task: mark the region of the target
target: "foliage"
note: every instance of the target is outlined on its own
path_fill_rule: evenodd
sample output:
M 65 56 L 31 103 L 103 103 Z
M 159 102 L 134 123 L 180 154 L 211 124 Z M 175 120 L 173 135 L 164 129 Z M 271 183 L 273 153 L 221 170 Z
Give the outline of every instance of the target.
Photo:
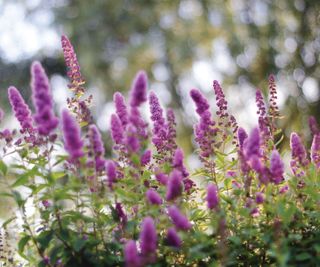
M 36 106 L 38 119 L 26 125 L 24 120 L 30 121 L 29 109 L 17 93 L 11 103 L 15 114 L 21 125 L 20 131 L 5 129 L 1 131 L 1 141 L 0 182 L 7 191 L 1 194 L 1 198 L 11 198 L 15 201 L 19 215 L 11 218 L 2 224 L 1 242 L 5 243 L 4 247 L 9 247 L 10 225 L 16 226 L 13 233 L 19 235 L 17 244 L 11 253 L 1 250 L 2 255 L 1 262 L 13 265 L 38 266 L 312 266 L 318 266 L 320 259 L 320 214 L 319 210 L 320 166 L 320 133 L 314 120 L 312 121 L 314 140 L 309 156 L 297 133 L 293 133 L 291 140 L 291 172 L 285 172 L 283 162 L 277 150 L 282 134 L 276 123 L 280 116 L 276 104 L 276 91 L 273 75 L 269 80 L 271 94 L 268 106 L 257 91 L 258 126 L 248 135 L 228 112 L 228 105 L 221 87 L 217 81 L 213 83 L 218 111 L 216 117 L 212 116 L 209 104 L 200 91 L 193 89 L 190 94 L 200 119 L 195 126 L 195 141 L 199 147 L 197 151 L 202 167 L 189 174 L 185 166 L 183 151 L 176 145 L 175 119 L 171 109 L 164 113 L 155 93 L 147 94 L 147 78 L 145 72 L 139 72 L 132 85 L 128 103 L 119 92 L 114 98 L 117 113 L 112 115 L 111 134 L 114 144 L 111 158 L 106 161 L 104 147 L 98 130 L 91 121 L 89 102 L 77 93 L 68 101 L 69 111 L 64 110 L 60 119 L 61 128 L 51 123 L 45 135 L 40 132 L 49 121 L 40 119 L 47 114 L 55 122 L 47 79 L 39 63 L 35 63 L 38 70 L 32 70 L 33 80 L 33 99 Z M 83 83 L 78 63 L 75 59 L 68 67 L 71 89 L 74 93 Z M 151 131 L 139 110 L 141 105 L 149 99 L 151 118 L 153 126 Z M 63 35 L 64 57 L 76 59 L 71 43 Z

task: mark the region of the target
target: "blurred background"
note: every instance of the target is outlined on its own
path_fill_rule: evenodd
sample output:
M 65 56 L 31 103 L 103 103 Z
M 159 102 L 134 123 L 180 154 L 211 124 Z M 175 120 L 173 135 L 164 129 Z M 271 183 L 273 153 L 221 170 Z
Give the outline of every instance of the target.
M 320 0 L 284 0 L 280 1 L 266 0 L 134 0 L 0 0 L 0 104 L 5 110 L 9 110 L 6 90 L 9 85 L 14 85 L 21 90 L 26 99 L 30 102 L 30 64 L 34 59 L 42 62 L 51 78 L 51 83 L 58 113 L 65 104 L 65 99 L 69 93 L 67 89 L 66 70 L 60 45 L 60 35 L 64 33 L 68 36 L 76 50 L 88 93 L 94 95 L 93 108 L 98 126 L 103 132 L 108 132 L 110 115 L 113 111 L 112 96 L 115 91 L 128 92 L 132 79 L 138 70 L 143 69 L 147 71 L 150 79 L 149 88 L 157 93 L 163 105 L 175 108 L 180 123 L 179 134 L 179 141 L 187 151 L 191 151 L 191 141 L 192 125 L 197 119 L 189 95 L 190 88 L 198 88 L 210 98 L 213 111 L 215 108 L 212 81 L 215 79 L 221 82 L 232 112 L 240 124 L 248 129 L 257 123 L 255 100 L 255 89 L 260 88 L 267 93 L 267 77 L 272 73 L 276 75 L 280 108 L 284 117 L 279 123 L 287 135 L 294 129 L 308 138 L 307 117 L 312 114 L 320 120 L 320 64 Z M 10 122 L 10 116 L 6 116 L 6 122 Z

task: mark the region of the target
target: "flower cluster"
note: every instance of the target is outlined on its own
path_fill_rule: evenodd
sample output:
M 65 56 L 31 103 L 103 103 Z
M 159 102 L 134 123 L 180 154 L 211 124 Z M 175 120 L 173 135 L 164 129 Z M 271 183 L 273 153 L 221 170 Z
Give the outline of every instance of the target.
M 277 121 L 280 117 L 274 76 L 269 77 L 270 98 L 267 105 L 260 90 L 255 94 L 258 111 L 257 126 L 247 133 L 243 127 L 239 127 L 234 116 L 230 115 L 225 94 L 217 81 L 213 82 L 217 111 L 213 113 L 206 97 L 197 89 L 190 90 L 190 96 L 194 103 L 199 120 L 194 127 L 195 145 L 202 166 L 195 170 L 189 170 L 183 149 L 177 145 L 176 121 L 173 109 L 166 110 L 161 104 L 155 91 L 148 92 L 148 79 L 145 71 L 138 72 L 132 84 L 128 100 L 119 91 L 113 95 L 115 113 L 111 115 L 110 131 L 105 137 L 93 122 L 88 103 L 80 98 L 85 92 L 83 86 L 84 82 L 74 50 L 69 40 L 63 35 L 62 45 L 72 89 L 76 94 L 67 101 L 69 109 L 65 109 L 56 117 L 48 78 L 39 62 L 32 63 L 32 98 L 35 110 L 34 115 L 17 89 L 13 87 L 8 88 L 9 100 L 14 114 L 20 125 L 20 129 L 0 129 L 0 182 L 5 191 L 0 193 L 0 197 L 10 197 L 17 205 L 14 216 L 0 225 L 0 262 L 10 266 L 124 266 L 131 267 L 158 266 L 279 266 L 317 266 L 319 259 L 319 221 L 320 134 L 316 118 L 310 117 L 309 124 L 313 139 L 310 150 L 303 145 L 303 139 L 296 133 L 292 133 L 290 139 L 291 158 L 290 163 L 292 173 L 285 173 L 284 149 L 275 140 L 281 132 L 277 127 Z M 19 233 L 17 250 L 11 258 L 2 256 L 2 228 L 6 234 L 12 228 Z M 149 104 L 151 127 L 147 124 L 142 109 L 144 104 Z M 103 142 L 110 136 L 113 144 Z M 16 216 L 20 211 L 19 220 L 16 227 Z M 4 114 L 0 111 L 0 122 Z

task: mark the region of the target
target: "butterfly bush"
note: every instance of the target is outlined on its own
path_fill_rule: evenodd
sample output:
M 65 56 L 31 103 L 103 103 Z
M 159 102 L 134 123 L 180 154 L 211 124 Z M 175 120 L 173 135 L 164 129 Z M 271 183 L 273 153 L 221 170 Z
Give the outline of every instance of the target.
M 110 117 L 110 131 L 102 134 L 94 122 L 90 107 L 94 97 L 87 94 L 74 47 L 66 36 L 62 36 L 61 41 L 69 79 L 68 88 L 74 93 L 66 101 L 66 109 L 56 112 L 48 77 L 40 62 L 34 62 L 31 67 L 31 95 L 33 107 L 29 106 L 18 90 L 12 86 L 8 88 L 8 98 L 14 115 L 20 126 L 16 129 L 5 128 L 3 123 L 7 115 L 0 109 L 0 132 L 1 158 L 0 163 L 1 201 L 6 201 L 12 205 L 9 219 L 1 221 L 0 242 L 0 263 L 9 266 L 123 266 L 132 267 L 155 266 L 317 266 L 320 261 L 320 133 L 316 117 L 309 118 L 311 141 L 300 133 L 293 132 L 289 137 L 284 135 L 278 125 L 281 117 L 277 101 L 276 77 L 271 75 L 268 80 L 268 99 L 259 88 L 256 92 L 257 120 L 253 129 L 246 129 L 237 123 L 228 106 L 228 102 L 219 81 L 214 80 L 211 94 L 215 94 L 215 103 L 211 103 L 199 89 L 191 89 L 189 94 L 196 116 L 193 139 L 195 147 L 191 153 L 199 158 L 201 166 L 195 170 L 188 167 L 188 156 L 179 145 L 175 110 L 162 106 L 156 91 L 149 91 L 147 72 L 139 71 L 133 81 L 128 96 L 117 91 L 113 97 L 115 111 Z M 142 111 L 145 105 L 149 107 L 150 121 Z

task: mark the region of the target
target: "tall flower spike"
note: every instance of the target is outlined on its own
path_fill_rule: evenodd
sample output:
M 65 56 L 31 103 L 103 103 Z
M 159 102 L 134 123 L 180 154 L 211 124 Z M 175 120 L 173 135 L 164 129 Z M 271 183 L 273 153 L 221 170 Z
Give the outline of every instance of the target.
M 123 132 L 123 128 L 121 122 L 119 118 L 116 114 L 112 114 L 111 117 L 111 133 L 113 141 L 118 145 L 123 143 L 123 137 L 124 139 Z
M 116 113 L 118 116 L 121 122 L 123 127 L 125 128 L 125 127 L 128 123 L 129 118 L 128 117 L 128 113 L 126 105 L 125 100 L 122 94 L 118 92 L 116 92 L 113 97 L 114 103 L 115 103 Z
M 181 247 L 182 241 L 175 229 L 175 228 L 172 227 L 168 229 L 166 237 L 166 241 L 167 245 L 178 248 Z
M 146 72 L 142 71 L 139 71 L 136 76 L 133 82 L 130 93 L 130 103 L 131 107 L 138 107 L 144 102 L 147 100 L 147 81 L 148 81 Z
M 258 128 L 254 128 L 251 132 L 249 136 L 245 141 L 244 144 L 244 153 L 246 157 L 247 160 L 250 160 L 251 157 L 255 156 L 259 157 L 261 153 L 260 152 L 260 133 Z
M 320 133 L 319 133 L 315 135 L 314 135 L 312 144 L 311 149 L 311 159 L 313 163 L 318 170 L 320 169 Z
M 141 250 L 142 255 L 149 255 L 155 253 L 157 248 L 157 235 L 155 225 L 153 219 L 150 217 L 146 217 L 143 221 L 141 226 L 141 230 L 139 238 L 140 242 Z
M 33 121 L 31 116 L 31 112 L 28 106 L 25 102 L 20 93 L 15 87 L 12 86 L 8 88 L 8 95 L 10 103 L 15 115 L 21 126 L 22 130 L 22 132 L 28 132 L 32 131 L 33 127 L 32 124 Z
M 49 135 L 58 125 L 58 118 L 54 115 L 53 108 L 53 101 L 49 84 L 48 78 L 43 68 L 39 62 L 33 62 L 31 69 L 32 80 L 31 84 L 32 90 L 32 96 L 33 102 L 36 112 L 34 119 L 36 123 L 39 134 L 44 135 Z
M 182 177 L 181 172 L 177 170 L 173 170 L 171 173 L 167 183 L 167 185 L 166 200 L 171 201 L 169 200 L 173 200 L 177 197 L 181 195 L 183 187 L 182 182 Z
M 101 171 L 104 169 L 105 165 L 104 153 L 105 153 L 104 145 L 102 140 L 101 135 L 96 125 L 90 125 L 89 128 L 89 137 L 94 156 L 95 162 L 95 167 L 97 171 Z
M 214 80 L 213 84 L 213 88 L 216 96 L 216 104 L 219 109 L 216 113 L 221 119 L 224 118 L 228 117 L 229 115 L 227 112 L 228 104 L 225 98 L 225 96 L 221 87 L 218 81 Z
M 72 45 L 68 38 L 64 35 L 62 35 L 61 38 L 61 42 L 64 56 L 66 65 L 68 70 L 67 69 L 67 74 L 71 82 L 68 86 L 72 91 L 74 91 L 77 98 L 81 97 L 84 93 L 84 89 L 83 86 L 85 82 L 85 81 L 82 76 L 80 70 L 80 66 L 78 62 L 76 54 Z
M 168 131 L 167 136 L 167 148 L 171 153 L 177 148 L 176 139 L 176 124 L 174 112 L 171 108 L 167 109 L 166 117 L 167 121 L 167 127 Z
M 218 207 L 219 203 L 218 191 L 217 186 L 213 185 L 214 184 L 209 184 L 207 188 L 207 204 L 209 209 L 216 209 Z
M 64 139 L 64 146 L 67 152 L 69 153 L 70 159 L 73 162 L 77 160 L 84 155 L 83 148 L 83 142 L 81 139 L 81 132 L 80 128 L 75 119 L 69 112 L 68 110 L 63 110 L 62 113 L 62 127 Z
M 137 249 L 136 242 L 133 240 L 129 240 L 125 245 L 124 250 L 125 266 L 128 267 L 141 267 L 141 262 Z
M 258 121 L 259 125 L 259 128 L 264 137 L 266 137 L 270 135 L 268 121 L 266 109 L 266 107 L 263 95 L 261 91 L 257 89 L 256 94 L 256 104 L 258 108 L 257 114 L 259 115 Z
M 149 203 L 155 205 L 161 205 L 163 201 L 162 200 L 162 199 L 159 194 L 155 191 L 156 190 L 151 188 L 146 192 L 146 196 Z
M 117 173 L 116 164 L 115 165 L 114 161 L 110 160 L 108 161 L 107 161 L 105 165 L 107 177 L 108 179 L 108 184 L 111 189 L 113 183 L 116 181 L 117 177 Z
M 241 127 L 239 127 L 238 132 L 238 141 L 240 150 L 243 150 L 243 146 L 245 141 L 248 137 L 248 136 L 245 130 Z
M 165 145 L 166 147 L 167 137 L 167 132 L 168 132 L 163 115 L 163 111 L 160 105 L 158 98 L 154 92 L 151 92 L 149 96 L 149 103 L 150 107 L 151 119 L 153 123 L 153 136 L 152 141 L 155 146 L 156 146 L 158 153 L 164 153 Z
M 273 150 L 271 155 L 270 162 L 270 167 L 271 179 L 275 184 L 279 184 L 283 180 L 284 166 L 279 153 L 277 150 Z
M 269 96 L 270 94 L 269 103 L 269 114 L 270 116 L 275 118 L 280 116 L 279 109 L 277 103 L 277 91 L 275 82 L 275 78 L 273 74 L 272 73 L 269 77 L 268 81 L 269 87 Z
M 176 227 L 180 230 L 185 230 L 183 231 L 189 230 L 192 226 L 186 216 L 184 216 L 176 206 L 172 206 L 168 208 L 168 212 L 169 216 Z
M 190 91 L 190 95 L 194 102 L 196 106 L 196 111 L 200 117 L 200 122 L 196 125 L 194 129 L 196 142 L 199 144 L 200 150 L 200 154 L 201 158 L 206 158 L 213 154 L 214 150 L 213 146 L 215 143 L 215 136 L 218 130 L 215 126 L 215 122 L 211 118 L 211 113 L 209 109 L 210 107 L 207 100 L 205 98 L 198 89 L 193 89 Z
M 297 134 L 293 132 L 290 137 L 291 156 L 292 158 L 290 164 L 292 170 L 295 175 L 299 176 L 299 177 L 304 175 L 306 173 L 302 170 L 309 162 L 307 158 L 307 153 L 305 148 L 298 134 Z
M 312 135 L 316 135 L 316 134 L 320 133 L 319 125 L 318 124 L 315 117 L 314 116 L 310 116 L 308 121 L 309 123 L 309 127 L 312 134 Z

